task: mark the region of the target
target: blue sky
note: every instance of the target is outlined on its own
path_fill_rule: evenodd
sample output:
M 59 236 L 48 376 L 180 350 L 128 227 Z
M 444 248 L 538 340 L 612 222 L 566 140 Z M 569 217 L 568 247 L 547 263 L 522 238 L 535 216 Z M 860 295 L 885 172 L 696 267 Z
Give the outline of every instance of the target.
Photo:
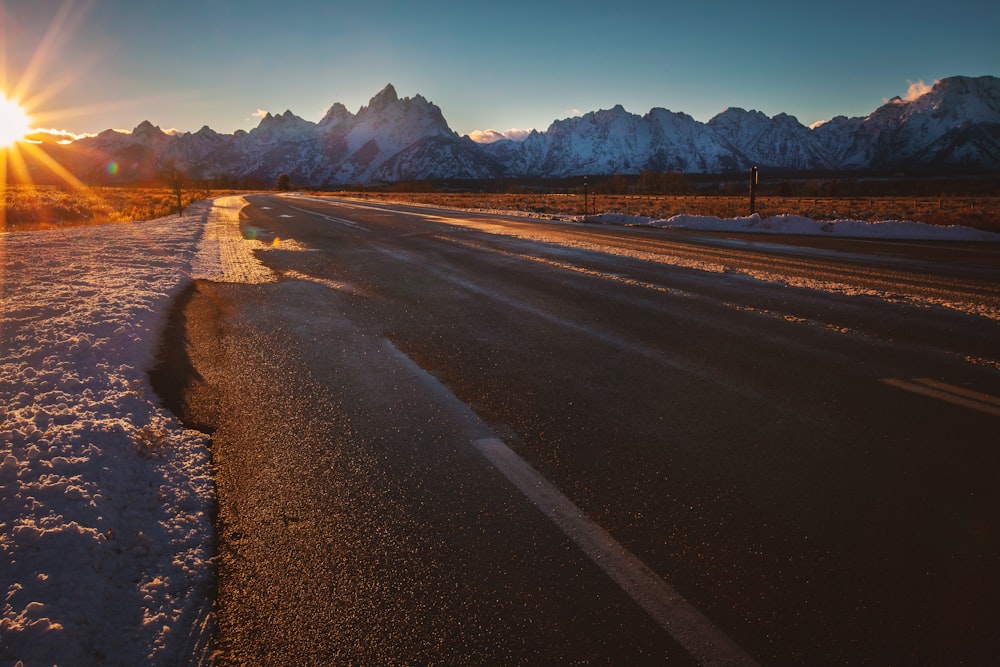
M 655 106 L 685 112 L 704 122 L 731 105 L 772 115 L 786 111 L 807 125 L 839 115 L 865 116 L 891 96 L 906 94 L 909 84 L 956 75 L 1000 75 L 1000 3 L 956 0 L 947 3 L 891 0 L 821 4 L 753 1 L 603 3 L 550 1 L 492 3 L 391 0 L 315 1 L 3 0 L 0 66 L 8 92 L 23 84 L 21 95 L 39 125 L 81 133 L 136 126 L 145 119 L 164 128 L 194 131 L 205 125 L 224 133 L 257 126 L 256 111 L 292 112 L 314 122 L 336 101 L 355 112 L 389 82 L 404 97 L 420 94 L 439 106 L 452 128 L 461 134 L 487 129 L 545 129 L 554 120 L 619 105 L 640 116 Z

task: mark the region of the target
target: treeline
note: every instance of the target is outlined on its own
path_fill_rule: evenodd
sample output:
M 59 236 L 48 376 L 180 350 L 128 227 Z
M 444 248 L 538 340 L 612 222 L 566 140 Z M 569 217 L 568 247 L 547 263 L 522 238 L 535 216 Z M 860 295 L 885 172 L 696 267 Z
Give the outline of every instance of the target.
M 639 174 L 591 175 L 557 179 L 501 179 L 466 181 L 449 180 L 443 181 L 424 180 L 368 185 L 336 186 L 316 189 L 334 191 L 418 193 L 439 192 L 477 192 L 497 194 L 581 194 L 585 191 L 602 195 L 679 195 L 742 196 L 749 190 L 749 174 L 708 175 L 673 172 L 662 173 L 646 170 Z M 792 173 L 760 169 L 757 190 L 758 196 L 808 197 L 1000 196 L 1000 174 L 949 176 L 915 176 L 878 174 Z

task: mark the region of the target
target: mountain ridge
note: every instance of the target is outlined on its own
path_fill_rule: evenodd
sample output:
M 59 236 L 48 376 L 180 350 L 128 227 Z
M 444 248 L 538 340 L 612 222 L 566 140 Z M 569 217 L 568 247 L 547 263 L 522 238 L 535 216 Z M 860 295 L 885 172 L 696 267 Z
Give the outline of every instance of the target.
M 892 98 L 863 118 L 839 116 L 810 129 L 784 112 L 771 117 L 759 111 L 730 107 L 704 123 L 684 113 L 655 107 L 641 117 L 618 106 L 552 122 L 545 131 L 533 131 L 521 142 L 504 140 L 482 145 L 452 131 L 439 107 L 420 95 L 400 98 L 390 83 L 354 114 L 336 101 L 319 122 L 306 121 L 288 110 L 278 115 L 265 114 L 256 128 L 227 135 L 205 126 L 199 132 L 170 134 L 144 120 L 130 134 L 109 130 L 62 147 L 46 146 L 77 178 L 98 183 L 152 180 L 164 163 L 173 163 L 194 178 L 252 178 L 272 184 L 280 173 L 288 173 L 296 184 L 318 186 L 367 185 L 394 181 L 440 179 L 551 178 L 641 172 L 729 173 L 755 166 L 774 169 L 897 172 L 919 170 L 1000 171 L 1000 78 L 958 76 L 940 80 L 914 100 Z

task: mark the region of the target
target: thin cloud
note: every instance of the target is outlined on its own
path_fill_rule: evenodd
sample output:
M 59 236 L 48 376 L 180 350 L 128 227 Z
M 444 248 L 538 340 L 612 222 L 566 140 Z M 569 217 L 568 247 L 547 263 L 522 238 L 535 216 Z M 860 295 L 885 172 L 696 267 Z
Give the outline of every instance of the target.
M 909 87 L 907 93 L 904 98 L 905 101 L 913 101 L 931 91 L 932 86 L 926 84 L 922 81 L 914 82 L 908 81 Z
M 255 112 L 251 113 L 250 117 L 255 118 L 262 119 L 269 115 L 269 111 L 259 108 Z
M 83 138 L 97 136 L 94 134 L 78 134 L 65 130 L 42 128 L 37 128 L 24 137 L 28 142 L 43 144 L 47 143 L 68 144 Z
M 886 103 L 894 103 L 911 102 L 916 100 L 932 90 L 932 86 L 927 84 L 922 80 L 915 82 L 907 80 L 908 88 L 906 93 L 902 98 L 898 97 L 883 100 Z
M 470 133 L 469 137 L 477 143 L 491 143 L 505 139 L 516 141 L 524 141 L 530 134 L 533 131 L 529 129 L 522 129 L 512 128 L 505 131 L 501 131 L 493 129 L 481 130 L 476 130 Z

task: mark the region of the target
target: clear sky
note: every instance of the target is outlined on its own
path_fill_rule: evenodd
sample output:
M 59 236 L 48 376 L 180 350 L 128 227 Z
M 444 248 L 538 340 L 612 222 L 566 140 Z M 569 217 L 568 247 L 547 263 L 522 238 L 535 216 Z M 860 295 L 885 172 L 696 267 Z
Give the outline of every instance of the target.
M 421 94 L 440 107 L 451 128 L 461 134 L 487 129 L 545 129 L 554 120 L 619 105 L 641 116 L 655 106 L 686 113 L 703 122 L 730 106 L 794 115 L 806 125 L 838 115 L 865 116 L 893 95 L 905 96 L 910 85 L 954 75 L 1000 75 L 1000 3 L 977 0 L 875 0 L 810 3 L 741 0 L 632 2 L 368 0 L 2 0 L 0 86 L 19 93 L 38 125 L 87 134 L 111 128 L 130 129 L 146 119 L 161 127 L 196 132 L 203 124 L 225 133 L 258 125 L 257 111 L 291 112 L 316 122 L 335 101 L 354 112 L 390 82 L 402 98 Z

